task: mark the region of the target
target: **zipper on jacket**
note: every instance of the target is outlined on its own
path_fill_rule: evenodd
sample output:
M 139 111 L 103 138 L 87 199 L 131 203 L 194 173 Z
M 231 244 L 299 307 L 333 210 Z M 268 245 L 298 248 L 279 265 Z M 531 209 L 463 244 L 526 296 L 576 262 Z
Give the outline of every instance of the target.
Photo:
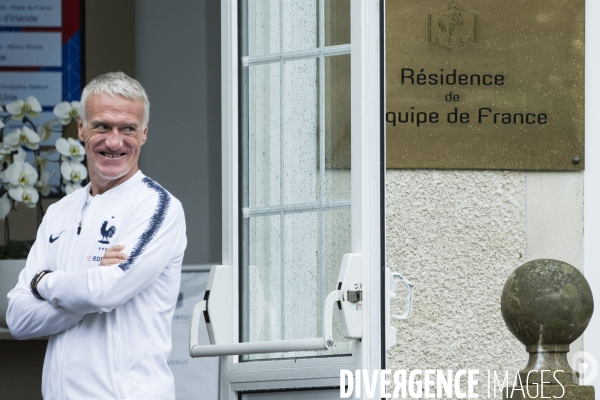
M 77 231 L 77 235 L 81 235 L 80 234 L 82 227 L 82 221 L 80 221 L 78 227 Z

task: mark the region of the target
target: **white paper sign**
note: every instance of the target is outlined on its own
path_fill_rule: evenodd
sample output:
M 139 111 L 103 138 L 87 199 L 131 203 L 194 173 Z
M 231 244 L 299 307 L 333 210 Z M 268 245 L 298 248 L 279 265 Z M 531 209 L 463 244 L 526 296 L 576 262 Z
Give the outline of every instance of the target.
M 61 33 L 57 32 L 0 32 L 0 66 L 37 66 L 60 67 L 62 63 L 62 56 Z
M 0 0 L 0 26 L 5 27 L 61 27 L 61 0 Z
M 195 305 L 203 299 L 209 273 L 183 273 L 181 286 L 172 326 L 172 341 L 173 347 L 168 362 L 175 378 L 176 400 L 218 400 L 218 357 L 204 358 L 190 358 L 189 353 L 189 334 L 192 310 Z M 202 318 L 199 329 L 199 344 L 209 344 L 209 341 L 204 321 Z
M 59 72 L 0 72 L 0 104 L 3 105 L 20 99 L 24 100 L 29 96 L 35 96 L 42 106 L 54 106 L 62 101 L 62 74 Z

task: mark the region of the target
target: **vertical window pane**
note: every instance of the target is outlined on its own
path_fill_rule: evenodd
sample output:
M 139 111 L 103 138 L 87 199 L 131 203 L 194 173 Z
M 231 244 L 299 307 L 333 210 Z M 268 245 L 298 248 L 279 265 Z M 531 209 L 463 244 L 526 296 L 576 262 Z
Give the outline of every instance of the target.
M 351 252 L 351 210 L 349 208 L 337 210 L 326 211 L 324 220 L 325 228 L 324 248 L 325 280 L 325 293 L 327 294 L 336 289 L 336 286 L 342 259 L 344 254 Z M 341 324 L 338 312 L 334 312 L 333 331 L 334 344 L 333 348 L 328 351 L 327 354 L 347 354 L 351 353 L 351 340 L 342 336 Z
M 325 193 L 328 200 L 346 199 L 350 198 L 351 135 L 351 120 L 350 116 L 351 110 L 350 85 L 350 54 L 325 58 L 325 141 Z
M 319 114 L 318 91 L 318 71 L 316 59 L 289 61 L 284 63 L 284 151 L 284 204 L 316 202 L 319 197 L 319 152 L 318 129 Z
M 265 207 L 280 204 L 281 180 L 281 161 L 280 92 L 280 63 L 258 65 L 249 67 L 247 88 L 248 93 L 245 119 L 248 121 L 247 166 L 248 181 L 249 185 L 247 191 L 248 200 L 245 205 L 251 207 Z
M 325 34 L 324 36 L 325 46 L 329 46 L 345 44 L 349 44 L 351 32 L 350 27 L 350 0 L 324 0 L 324 22 Z
M 243 256 L 245 267 L 242 271 L 242 341 L 256 341 L 277 340 L 282 338 L 282 286 L 281 263 L 282 259 L 281 232 L 281 219 L 279 215 L 274 216 L 252 217 L 244 220 L 242 236 L 247 240 L 247 246 Z
M 318 0 L 283 0 L 283 20 L 284 27 L 283 34 L 284 52 L 310 50 L 318 47 Z
M 242 43 L 242 54 L 245 56 L 254 56 L 280 53 L 280 0 L 249 0 L 241 2 L 240 12 L 242 19 L 242 28 L 245 33 L 245 39 Z
M 286 215 L 284 221 L 285 234 L 284 239 L 284 308 L 285 312 L 284 325 L 285 339 L 307 338 L 320 336 L 321 293 L 320 288 L 321 275 L 319 259 L 321 247 L 320 222 L 320 212 L 303 212 Z

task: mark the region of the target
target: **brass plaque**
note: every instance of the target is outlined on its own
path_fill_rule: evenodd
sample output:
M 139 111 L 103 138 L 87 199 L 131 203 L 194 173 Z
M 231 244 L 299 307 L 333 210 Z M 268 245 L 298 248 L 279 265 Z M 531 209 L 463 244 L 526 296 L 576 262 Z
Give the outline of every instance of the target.
M 386 104 L 387 168 L 494 169 L 531 170 L 584 170 L 584 0 L 460 0 L 449 2 L 445 0 L 386 0 Z

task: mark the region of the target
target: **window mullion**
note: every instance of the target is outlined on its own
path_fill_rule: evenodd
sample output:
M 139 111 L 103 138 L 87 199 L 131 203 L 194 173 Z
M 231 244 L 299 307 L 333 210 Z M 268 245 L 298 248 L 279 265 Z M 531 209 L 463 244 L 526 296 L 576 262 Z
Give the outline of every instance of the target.
M 284 165 L 285 133 L 285 128 L 284 115 L 285 109 L 284 105 L 285 101 L 285 97 L 284 80 L 285 82 L 283 54 L 284 50 L 284 0 L 279 0 L 279 27 L 280 31 L 279 52 L 280 78 L 280 204 L 282 208 L 280 215 L 280 251 L 281 255 L 280 276 L 281 294 L 280 292 L 281 306 L 281 325 L 280 329 L 281 333 L 281 339 L 285 341 L 285 249 L 285 214 L 283 210 L 285 203 L 285 169 Z
M 318 308 L 322 313 L 322 308 L 325 303 L 326 293 L 326 280 L 325 273 L 326 269 L 325 248 L 325 212 L 322 205 L 325 201 L 325 139 L 326 135 L 325 128 L 325 67 L 324 57 L 322 53 L 324 46 L 324 0 L 319 0 L 318 25 L 319 36 L 318 41 L 321 55 L 318 60 L 319 78 L 319 97 L 319 145 L 320 187 L 320 199 L 319 203 L 320 217 L 320 268 L 321 280 L 320 284 L 321 296 L 321 307 Z

